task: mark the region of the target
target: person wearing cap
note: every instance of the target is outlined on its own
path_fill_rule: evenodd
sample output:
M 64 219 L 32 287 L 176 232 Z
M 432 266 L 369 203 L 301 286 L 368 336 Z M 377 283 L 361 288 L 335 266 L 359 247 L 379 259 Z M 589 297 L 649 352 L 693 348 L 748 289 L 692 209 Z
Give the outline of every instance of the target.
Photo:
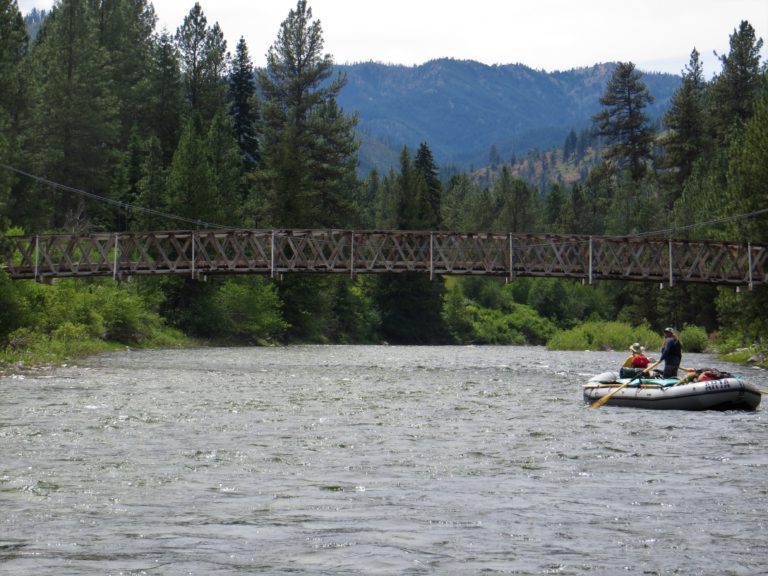
M 673 327 L 668 327 L 664 329 L 664 340 L 659 361 L 664 361 L 663 378 L 676 378 L 682 358 L 682 347 L 679 339 Z
M 620 373 L 620 377 L 628 378 L 637 376 L 641 372 L 647 368 L 650 360 L 644 355 L 645 349 L 638 342 L 632 344 L 629 349 L 631 353 L 622 366 Z

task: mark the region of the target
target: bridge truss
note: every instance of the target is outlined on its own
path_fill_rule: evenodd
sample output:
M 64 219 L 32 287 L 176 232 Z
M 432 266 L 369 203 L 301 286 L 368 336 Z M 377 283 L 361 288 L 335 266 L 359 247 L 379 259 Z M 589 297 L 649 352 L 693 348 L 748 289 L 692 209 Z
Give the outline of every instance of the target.
M 48 280 L 63 277 L 111 276 L 118 279 L 136 275 L 182 274 L 197 278 L 211 274 L 257 273 L 274 277 L 289 273 L 342 273 L 351 275 L 378 273 L 428 273 L 433 278 L 438 275 L 499 275 L 512 279 L 519 276 L 575 278 L 590 283 L 596 280 L 613 279 L 671 284 L 686 282 L 747 286 L 768 284 L 768 245 L 740 242 L 692 241 L 643 237 L 616 237 L 575 235 L 326 230 L 234 230 L 107 233 L 10 237 L 0 257 L 0 266 L 14 279 Z

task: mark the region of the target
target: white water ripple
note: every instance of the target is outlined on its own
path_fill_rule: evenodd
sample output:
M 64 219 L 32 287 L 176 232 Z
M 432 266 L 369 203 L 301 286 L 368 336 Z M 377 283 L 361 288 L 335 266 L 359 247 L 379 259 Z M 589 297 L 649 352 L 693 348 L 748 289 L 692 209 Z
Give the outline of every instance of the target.
M 604 407 L 596 411 L 584 408 L 581 385 L 589 376 L 621 363 L 623 353 L 565 353 L 530 347 L 295 346 L 291 347 L 124 352 L 100 356 L 42 377 L 4 378 L 0 383 L 0 574 L 28 575 L 141 574 L 182 575 L 288 574 L 325 575 L 391 574 L 744 575 L 768 573 L 768 557 L 762 553 L 768 506 L 765 408 L 754 413 L 650 411 Z M 704 355 L 686 355 L 686 365 L 721 365 Z M 752 371 L 745 375 L 768 388 L 766 372 Z

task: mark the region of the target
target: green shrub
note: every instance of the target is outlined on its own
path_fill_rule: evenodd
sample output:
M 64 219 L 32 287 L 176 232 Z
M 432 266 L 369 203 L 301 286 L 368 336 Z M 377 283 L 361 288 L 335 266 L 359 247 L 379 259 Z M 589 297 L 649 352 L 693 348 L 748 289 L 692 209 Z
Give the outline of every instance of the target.
M 709 346 L 709 340 L 705 329 L 701 327 L 689 325 L 684 327 L 680 332 L 679 337 L 681 341 L 684 352 L 694 352 L 698 353 L 707 351 Z
M 462 343 L 472 342 L 475 335 L 475 330 L 471 315 L 468 309 L 469 300 L 465 298 L 461 283 L 455 282 L 447 286 L 447 289 L 443 298 L 443 304 L 442 315 L 448 331 L 455 342 Z
M 458 342 L 464 343 L 520 345 L 527 344 L 537 345 L 544 344 L 555 331 L 554 324 L 536 313 L 531 307 L 508 301 L 503 310 L 487 308 L 461 296 L 461 287 L 450 288 L 444 299 L 443 316 L 451 336 Z
M 244 338 L 256 341 L 277 339 L 286 329 L 288 324 L 283 320 L 281 312 L 281 302 L 274 285 L 259 278 L 251 279 L 231 279 L 224 282 L 213 297 L 213 306 L 220 319 L 220 331 L 218 336 Z
M 508 316 L 497 310 L 493 310 L 484 308 L 475 308 L 473 316 L 473 326 L 474 342 L 484 344 L 500 344 L 509 345 L 513 344 L 520 345 L 527 344 L 524 335 L 513 326 Z
M 660 348 L 661 337 L 645 325 L 635 326 L 619 322 L 587 322 L 572 329 L 558 332 L 547 341 L 547 348 L 555 350 L 627 350 L 632 343 L 638 342 L 650 352 Z
M 95 353 L 114 348 L 116 343 L 151 346 L 176 346 L 189 341 L 180 332 L 167 328 L 160 317 L 141 295 L 135 284 L 116 283 L 110 279 L 87 281 L 68 279 L 49 286 L 30 281 L 15 281 L 12 286 L 0 285 L 0 294 L 13 292 L 14 316 L 17 320 L 8 324 L 0 349 L 0 362 L 7 364 L 20 361 L 36 364 L 60 362 L 64 359 Z
M 20 289 L 20 283 L 11 281 L 8 275 L 4 272 L 0 271 L 0 348 L 3 343 L 7 343 L 9 334 L 18 328 L 29 323 L 31 318 L 27 300 L 23 298 L 23 294 Z

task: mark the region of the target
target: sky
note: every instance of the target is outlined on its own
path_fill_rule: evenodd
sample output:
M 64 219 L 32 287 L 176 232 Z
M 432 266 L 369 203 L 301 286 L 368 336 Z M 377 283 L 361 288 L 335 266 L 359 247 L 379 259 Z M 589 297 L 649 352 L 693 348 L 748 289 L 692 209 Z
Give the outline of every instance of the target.
M 307 0 L 314 19 L 321 22 L 325 51 L 339 64 L 373 61 L 389 64 L 417 65 L 436 58 L 473 60 L 489 65 L 518 63 L 549 72 L 614 61 L 632 61 L 641 71 L 679 74 L 688 62 L 693 47 L 700 52 L 706 77 L 710 77 L 722 69 L 714 53 L 728 54 L 730 36 L 743 20 L 749 20 L 758 35 L 768 41 L 768 0 L 760 0 L 453 0 Z M 209 24 L 219 23 L 232 54 L 240 37 L 244 36 L 254 65 L 264 67 L 267 52 L 276 39 L 282 23 L 297 4 L 297 0 L 198 0 Z M 152 3 L 158 18 L 157 31 L 165 28 L 173 34 L 194 5 L 194 0 L 156 0 Z M 33 8 L 50 9 L 54 0 L 16 0 L 23 15 Z M 763 46 L 762 59 L 768 61 L 768 46 Z

